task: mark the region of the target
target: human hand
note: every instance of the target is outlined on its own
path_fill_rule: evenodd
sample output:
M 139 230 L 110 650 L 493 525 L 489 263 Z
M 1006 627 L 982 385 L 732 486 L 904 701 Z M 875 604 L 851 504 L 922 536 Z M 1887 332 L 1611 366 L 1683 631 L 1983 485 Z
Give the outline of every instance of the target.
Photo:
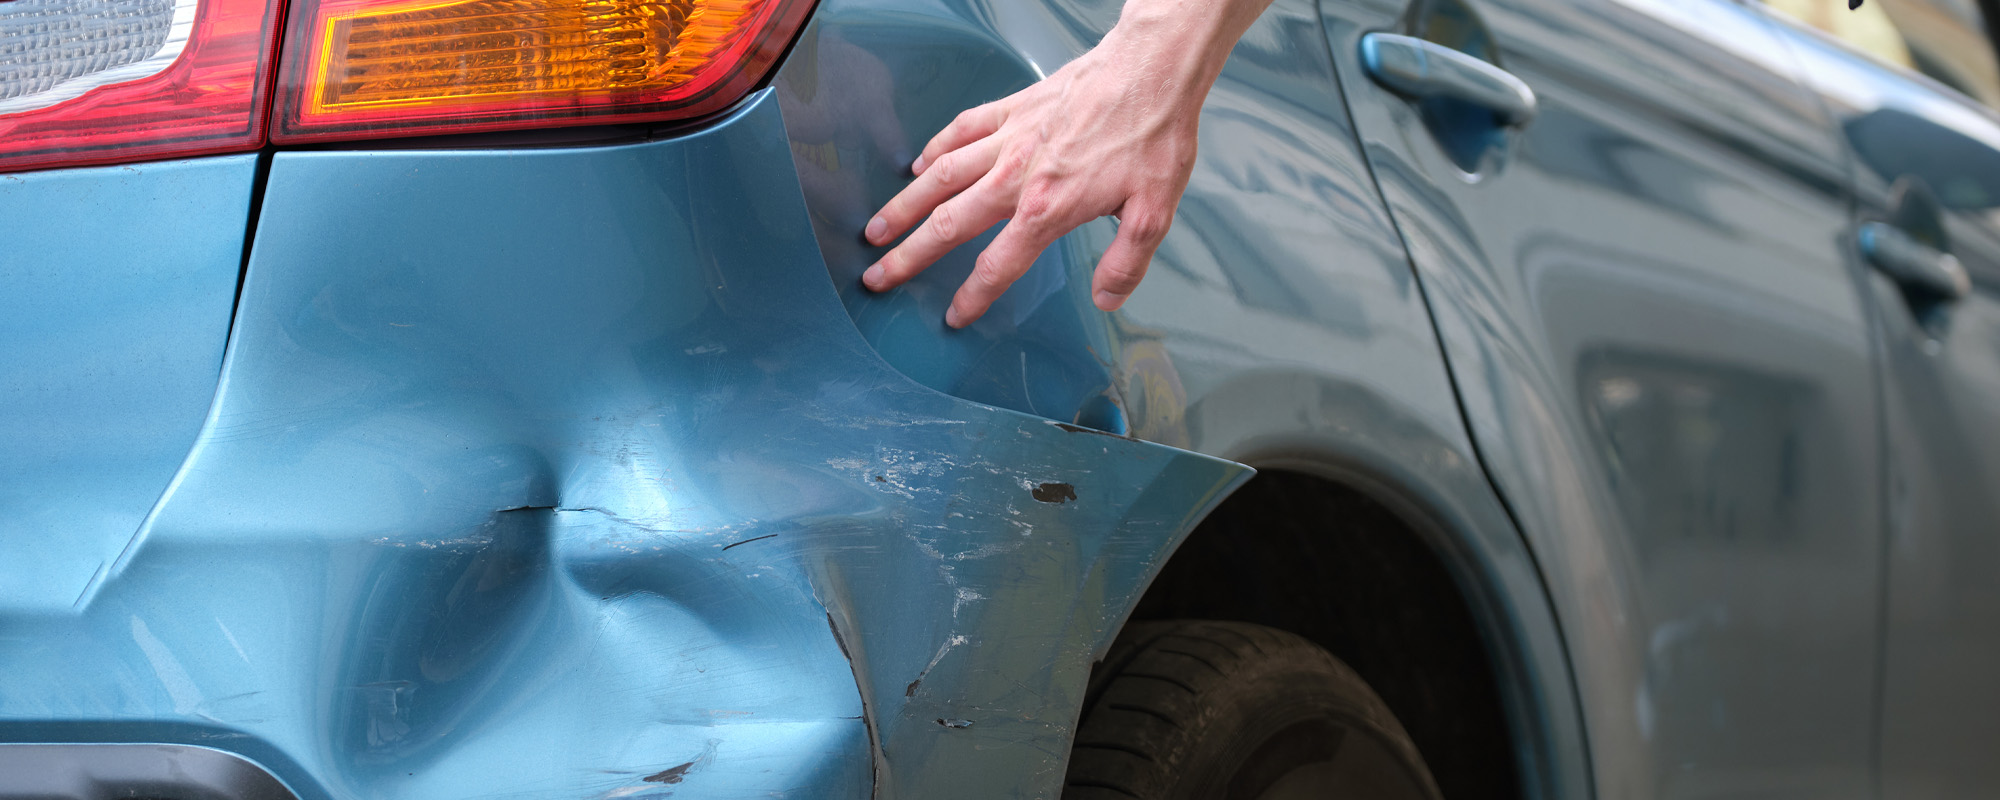
M 975 267 L 952 300 L 945 322 L 956 329 L 973 323 L 1059 237 L 1095 218 L 1110 215 L 1120 220 L 1117 236 L 1098 264 L 1092 282 L 1093 304 L 1105 311 L 1117 310 L 1138 286 L 1169 227 L 1194 165 L 1200 106 L 1235 41 L 1270 0 L 1130 0 L 1118 24 L 1095 47 L 1044 80 L 1017 93 L 964 112 L 929 143 L 911 166 L 917 178 L 869 221 L 863 234 L 869 243 L 883 246 L 921 222 L 921 227 L 864 272 L 863 284 L 878 293 L 905 283 L 954 248 L 1004 220 L 1012 220 L 975 261 Z

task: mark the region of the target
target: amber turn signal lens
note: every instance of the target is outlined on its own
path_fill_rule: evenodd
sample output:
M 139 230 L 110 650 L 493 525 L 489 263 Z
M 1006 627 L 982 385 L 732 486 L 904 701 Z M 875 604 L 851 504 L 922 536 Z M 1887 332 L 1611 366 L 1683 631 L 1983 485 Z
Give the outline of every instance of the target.
M 810 4 L 801 0 L 472 0 L 384 2 L 380 0 L 304 0 L 308 30 L 287 42 L 309 42 L 306 52 L 289 54 L 281 87 L 287 102 L 275 139 L 284 141 L 432 133 L 689 117 L 724 107 L 757 83 L 797 28 Z

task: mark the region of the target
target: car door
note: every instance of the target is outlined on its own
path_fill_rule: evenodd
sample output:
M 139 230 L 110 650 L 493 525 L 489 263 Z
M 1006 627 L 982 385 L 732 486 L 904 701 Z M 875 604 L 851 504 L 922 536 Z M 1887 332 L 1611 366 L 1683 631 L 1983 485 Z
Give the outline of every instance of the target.
M 1856 269 L 1840 248 L 1849 226 L 1840 152 L 1808 94 L 1792 80 L 1778 41 L 1752 8 L 1720 0 L 1328 0 L 1322 17 L 1369 160 L 1417 267 L 1483 462 L 1530 537 L 1560 612 L 1583 703 L 1599 794 L 1614 798 L 1869 794 L 1878 646 L 1882 528 L 1879 422 L 1867 310 Z
M 1852 12 L 1840 1 L 1785 0 L 1771 3 L 1775 24 L 1798 57 L 1802 80 L 1820 93 L 1852 151 L 1857 199 L 1855 247 L 1873 271 L 1868 288 L 1876 307 L 1883 346 L 1891 518 L 1881 761 L 1885 796 L 1897 799 L 1987 796 L 2000 778 L 2000 715 L 2000 580 L 2000 350 L 2000 113 L 2000 69 L 1980 6 L 1968 0 L 1872 0 Z

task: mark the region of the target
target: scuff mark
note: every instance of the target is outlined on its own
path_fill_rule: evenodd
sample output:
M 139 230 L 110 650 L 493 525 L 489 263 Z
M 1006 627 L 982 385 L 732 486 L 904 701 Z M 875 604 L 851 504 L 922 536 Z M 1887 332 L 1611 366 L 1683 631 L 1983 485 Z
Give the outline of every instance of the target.
M 963 561 L 971 559 L 980 559 L 1014 551 L 1019 549 L 1024 543 L 1017 541 L 1005 541 L 983 544 L 975 548 L 957 553 L 949 557 L 951 561 Z M 957 587 L 955 579 L 950 585 Z
M 451 539 L 421 540 L 415 542 L 394 540 L 388 537 L 373 539 L 371 543 L 387 547 L 406 548 L 413 546 L 426 549 L 453 548 L 464 546 L 482 547 L 492 544 L 496 538 L 491 535 L 476 534 Z
M 774 533 L 743 540 L 727 545 L 722 548 L 723 551 L 745 544 L 766 539 L 773 538 L 779 535 Z
M 938 495 L 942 490 L 932 484 L 950 476 L 962 467 L 945 457 L 924 458 L 920 453 L 888 447 L 876 447 L 873 459 L 851 458 L 830 458 L 823 463 L 834 469 L 876 484 L 878 489 L 909 499 L 915 499 L 921 494 Z
M 958 618 L 959 613 L 963 606 L 970 602 L 987 599 L 980 593 L 971 589 L 957 588 L 952 613 L 954 620 Z
M 1063 482 L 1042 483 L 1031 491 L 1031 495 L 1035 500 L 1046 503 L 1059 504 L 1077 499 L 1075 489 L 1071 484 Z
M 912 697 L 926 676 L 945 656 L 952 648 L 968 643 L 968 637 L 961 635 L 954 635 L 948 638 L 931 660 L 919 674 L 906 688 L 905 697 Z
M 947 728 L 958 729 L 969 728 L 973 723 L 972 721 L 963 719 L 954 719 L 940 718 L 935 720 L 936 724 Z
M 641 781 L 671 785 L 681 783 L 692 770 L 707 765 L 714 759 L 720 740 L 710 739 L 701 755 L 694 759 L 665 769 L 653 774 L 645 776 Z
M 1088 434 L 1123 439 L 1132 439 L 1130 437 L 1086 427 L 1057 421 L 1048 421 L 1052 425 L 1070 433 Z

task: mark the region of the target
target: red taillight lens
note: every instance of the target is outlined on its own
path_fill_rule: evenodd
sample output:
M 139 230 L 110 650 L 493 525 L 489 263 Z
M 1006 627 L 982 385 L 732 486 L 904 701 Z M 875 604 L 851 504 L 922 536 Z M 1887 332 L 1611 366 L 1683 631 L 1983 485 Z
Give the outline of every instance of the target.
M 16 0 L 0 4 L 0 43 L 15 46 L 0 49 L 0 87 L 0 172 L 256 149 L 263 143 L 268 58 L 274 45 L 277 0 L 158 0 L 154 2 Z
M 274 142 L 301 142 L 691 118 L 721 110 L 761 81 L 809 13 L 813 0 L 295 0 L 279 69 Z M 0 0 L 0 172 L 250 150 L 263 146 L 281 0 Z
M 279 78 L 279 118 L 273 130 L 274 142 L 299 142 L 685 118 L 708 114 L 732 103 L 761 80 L 810 10 L 811 0 L 296 0 Z

